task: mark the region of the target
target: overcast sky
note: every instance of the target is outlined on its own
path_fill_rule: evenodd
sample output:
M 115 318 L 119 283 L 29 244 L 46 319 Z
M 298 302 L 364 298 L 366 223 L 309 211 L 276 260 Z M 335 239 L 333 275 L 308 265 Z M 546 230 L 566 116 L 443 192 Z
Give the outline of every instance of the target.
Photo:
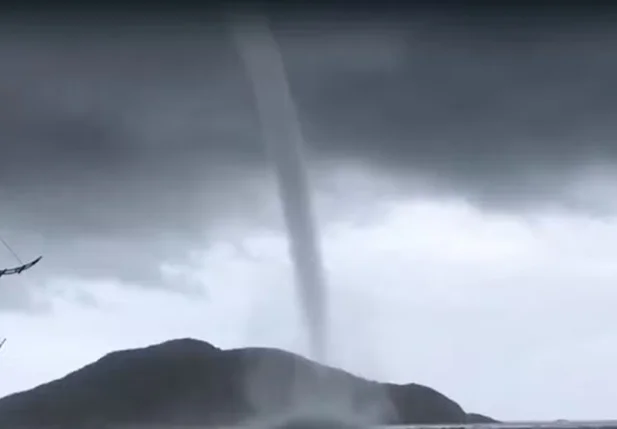
M 617 198 L 617 90 L 617 32 L 601 22 L 540 23 L 481 26 L 478 22 L 423 16 L 408 20 L 325 22 L 276 27 L 309 150 L 310 175 L 329 285 L 333 365 L 379 380 L 428 384 L 456 400 L 466 409 L 502 419 L 614 419 L 617 393 L 617 286 Z M 224 348 L 252 345 L 273 346 L 306 353 L 274 179 L 267 167 L 248 80 L 224 25 L 201 27 L 40 27 L 13 25 L 0 32 L 0 234 L 24 260 L 44 255 L 42 263 L 23 275 L 0 278 L 0 336 L 9 338 L 0 355 L 0 396 L 62 376 L 114 349 L 146 345 L 178 337 L 197 337 Z M 0 249 L 0 267 L 16 265 L 10 252 Z

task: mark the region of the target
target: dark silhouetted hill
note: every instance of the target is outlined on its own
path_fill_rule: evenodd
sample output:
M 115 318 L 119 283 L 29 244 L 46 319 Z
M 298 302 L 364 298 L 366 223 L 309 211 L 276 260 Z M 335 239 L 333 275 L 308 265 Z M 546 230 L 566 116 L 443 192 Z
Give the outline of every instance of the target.
M 401 423 L 466 423 L 469 417 L 458 404 L 433 389 L 415 384 L 400 385 L 379 383 L 359 378 L 341 370 L 322 366 L 294 354 L 275 349 L 257 348 L 222 350 L 204 342 L 190 339 L 180 339 L 144 348 L 110 353 L 99 360 L 62 378 L 27 391 L 10 395 L 0 400 L 0 427 L 56 425 L 68 427 L 80 427 L 102 424 L 203 424 L 230 425 L 293 413 L 329 412 L 343 410 L 350 415 L 361 415 L 375 423 L 390 424 Z
M 468 413 L 467 416 L 467 422 L 470 424 L 478 424 L 497 423 L 501 423 L 501 422 L 490 417 L 481 414 L 475 413 Z

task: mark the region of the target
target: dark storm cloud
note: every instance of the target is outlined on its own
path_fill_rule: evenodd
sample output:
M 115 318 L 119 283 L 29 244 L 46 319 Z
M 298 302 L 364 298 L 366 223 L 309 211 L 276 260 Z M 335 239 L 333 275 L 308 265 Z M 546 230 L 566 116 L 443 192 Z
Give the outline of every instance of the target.
M 257 217 L 260 203 L 242 154 L 249 153 L 252 164 L 261 157 L 256 140 L 252 139 L 251 110 L 229 50 L 203 32 L 193 39 L 190 35 L 150 36 L 77 32 L 40 34 L 30 31 L 6 34 L 0 39 L 0 138 L 3 152 L 0 161 L 0 193 L 3 235 L 24 254 L 43 253 L 47 256 L 37 272 L 102 276 L 149 285 L 160 283 L 158 269 L 161 261 L 181 258 L 194 246 L 204 246 L 202 228 L 224 211 L 241 213 L 250 206 Z M 3 264 L 14 263 L 9 254 L 1 253 Z
M 257 223 L 263 220 L 262 174 L 264 154 L 253 109 L 250 87 L 225 31 L 202 29 L 193 31 L 138 29 L 88 30 L 81 28 L 49 30 L 16 28 L 0 37 L 0 92 L 0 136 L 4 155 L 0 159 L 0 193 L 3 234 L 10 234 L 10 242 L 26 252 L 46 253 L 46 263 L 37 272 L 119 277 L 132 282 L 156 284 L 159 263 L 170 258 L 181 258 L 190 248 L 206 246 L 203 229 L 239 216 Z M 343 64 L 334 51 L 314 71 Z M 359 62 L 366 61 L 367 56 L 361 52 Z M 345 45 L 337 53 L 346 56 Z
M 561 28 L 493 30 L 461 28 L 451 24 L 423 31 L 405 30 L 406 48 L 396 68 L 377 72 L 341 73 L 323 82 L 319 90 L 303 91 L 298 77 L 298 93 L 303 107 L 309 135 L 331 153 L 367 159 L 404 174 L 419 169 L 450 186 L 488 200 L 523 200 L 537 196 L 543 198 L 548 190 L 561 192 L 560 185 L 585 165 L 596 162 L 613 162 L 617 153 L 616 137 L 617 93 L 610 90 L 617 68 L 617 32 L 599 26 L 583 25 Z
M 200 232 L 216 220 L 235 214 L 258 218 L 261 196 L 256 190 L 265 158 L 248 83 L 224 26 L 181 28 L 151 27 L 105 29 L 22 27 L 16 25 L 0 34 L 0 209 L 2 228 L 31 252 L 43 249 L 57 259 L 48 266 L 95 276 L 110 271 L 130 281 L 156 283 L 158 263 L 204 241 Z M 611 90 L 617 71 L 617 33 L 604 23 L 509 25 L 478 25 L 468 21 L 423 17 L 406 20 L 309 23 L 276 27 L 305 129 L 315 156 L 322 159 L 359 159 L 400 177 L 424 175 L 449 192 L 464 193 L 482 203 L 508 207 L 547 198 L 564 199 L 570 182 L 584 166 L 599 163 L 611 164 L 616 154 L 617 92 Z

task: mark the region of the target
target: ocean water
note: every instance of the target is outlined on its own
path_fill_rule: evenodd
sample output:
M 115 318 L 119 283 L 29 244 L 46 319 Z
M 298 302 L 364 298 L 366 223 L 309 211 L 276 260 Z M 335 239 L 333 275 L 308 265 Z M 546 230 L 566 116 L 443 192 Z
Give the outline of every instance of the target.
M 517 422 L 495 423 L 473 424 L 459 425 L 455 424 L 451 425 L 402 425 L 380 426 L 380 428 L 413 429 L 475 429 L 489 429 L 493 428 L 498 429 L 595 429 L 617 429 L 617 420 L 579 421 L 560 421 L 525 421 Z
M 370 429 L 617 429 L 617 420 L 600 420 L 596 421 L 532 421 L 497 423 L 473 424 L 457 425 L 459 424 L 443 425 L 392 425 L 376 426 Z M 138 425 L 107 427 L 105 429 L 200 429 L 203 427 L 195 426 Z M 211 429 L 238 429 L 243 428 L 240 426 L 229 426 L 225 427 L 208 428 Z M 81 428 L 61 428 L 64 429 L 83 429 Z

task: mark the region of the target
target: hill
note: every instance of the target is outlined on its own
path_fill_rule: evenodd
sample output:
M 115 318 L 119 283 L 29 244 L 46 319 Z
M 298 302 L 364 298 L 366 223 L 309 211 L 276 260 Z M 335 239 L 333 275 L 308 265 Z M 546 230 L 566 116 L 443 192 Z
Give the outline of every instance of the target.
M 480 424 L 497 423 L 501 423 L 501 422 L 490 417 L 481 414 L 475 413 L 468 413 L 467 416 L 467 422 L 470 424 Z
M 222 350 L 208 343 L 191 339 L 182 339 L 138 349 L 114 352 L 58 380 L 0 399 L 0 427 L 39 427 L 43 425 L 76 426 L 107 424 L 176 424 L 231 425 L 294 413 L 344 413 L 349 416 L 359 416 L 372 423 L 394 424 L 413 423 L 466 423 L 468 416 L 458 404 L 431 388 L 416 384 L 396 385 L 365 380 L 340 370 L 320 365 L 294 354 L 275 349 L 253 348 Z

